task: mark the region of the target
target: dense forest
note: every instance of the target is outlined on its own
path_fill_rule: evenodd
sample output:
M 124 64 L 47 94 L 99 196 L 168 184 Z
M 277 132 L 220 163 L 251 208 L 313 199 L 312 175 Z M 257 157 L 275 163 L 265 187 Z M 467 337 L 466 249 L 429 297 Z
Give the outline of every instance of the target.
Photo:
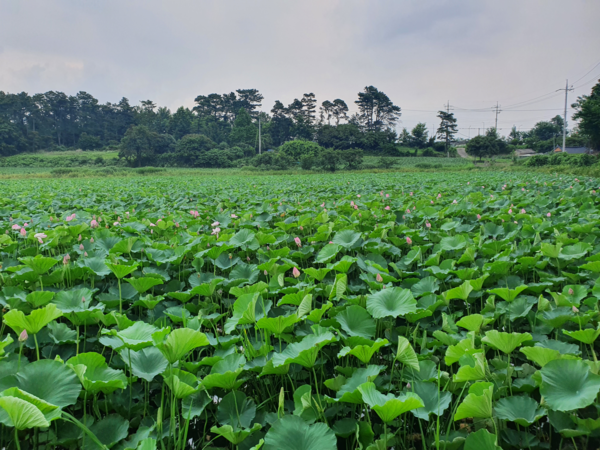
M 428 130 L 425 124 L 420 123 L 411 130 L 396 131 L 402 110 L 383 92 L 372 86 L 366 86 L 357 96 L 351 112 L 348 104 L 342 99 L 324 100 L 319 106 L 314 93 L 308 93 L 286 106 L 277 100 L 268 114 L 262 110 L 263 95 L 257 89 L 240 89 L 227 94 L 198 95 L 193 108 L 180 107 L 173 114 L 167 107 L 159 107 L 152 100 L 141 101 L 139 105 L 132 105 L 126 97 L 117 103 L 101 103 L 89 93 L 80 92 L 73 96 L 53 91 L 32 95 L 25 93 L 13 94 L 0 91 L 0 157 L 29 152 L 74 149 L 89 150 L 106 149 L 119 150 L 121 163 L 132 165 L 176 165 L 202 167 L 228 167 L 236 160 L 252 159 L 255 164 L 277 165 L 278 152 L 268 152 L 282 148 L 287 150 L 279 163 L 285 165 L 290 157 L 299 163 L 302 156 L 308 155 L 312 160 L 325 149 L 330 149 L 329 158 L 347 161 L 351 166 L 354 157 L 360 158 L 363 153 L 394 156 L 416 156 L 418 152 L 425 156 L 452 156 L 458 130 L 455 115 L 444 111 L 439 111 L 440 124 L 438 130 Z M 539 123 L 531 130 L 524 132 L 513 131 L 505 140 L 507 149 L 526 146 L 540 152 L 550 150 L 562 132 L 563 120 L 558 116 L 548 121 Z M 569 139 L 579 145 L 586 140 L 574 133 Z M 259 125 L 263 153 L 259 155 Z M 490 134 L 495 139 L 501 139 L 494 131 Z

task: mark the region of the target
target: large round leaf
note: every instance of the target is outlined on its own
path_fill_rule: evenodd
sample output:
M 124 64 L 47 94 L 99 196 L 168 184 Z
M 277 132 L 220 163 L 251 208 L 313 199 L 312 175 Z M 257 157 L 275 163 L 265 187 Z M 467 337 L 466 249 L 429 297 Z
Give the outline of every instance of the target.
M 76 403 L 78 397 L 81 390 L 81 385 L 74 371 L 68 366 L 54 360 L 41 360 L 29 364 L 22 368 L 20 372 L 16 375 L 16 387 L 21 389 L 51 404 L 58 406 L 62 408 Z
M 337 450 L 337 439 L 334 432 L 324 423 L 317 423 L 309 426 L 303 419 L 297 416 L 286 415 L 273 424 L 265 437 L 265 443 L 264 450 Z
M 395 317 L 416 312 L 416 307 L 417 303 L 409 289 L 405 289 L 397 288 L 384 289 L 372 295 L 369 295 L 367 299 L 367 309 L 374 318 Z
M 590 371 L 589 366 L 582 361 L 578 360 L 556 360 L 548 362 L 541 370 L 542 382 L 540 392 L 544 397 L 545 402 L 551 409 L 559 411 L 569 411 L 586 407 L 594 402 L 600 389 L 600 376 L 594 374 Z
M 360 233 L 352 230 L 344 230 L 337 232 L 332 241 L 334 244 L 338 244 L 347 249 L 351 248 L 360 238 Z
M 124 350 L 121 354 L 123 361 L 129 365 L 131 361 L 131 369 L 134 375 L 143 379 L 149 382 L 153 380 L 154 377 L 164 372 L 168 365 L 168 361 L 160 351 L 155 347 L 147 347 L 138 351 L 132 351 Z
M 496 416 L 500 419 L 514 422 L 522 426 L 526 427 L 537 421 L 547 413 L 543 408 L 540 408 L 537 402 L 528 396 L 514 396 L 500 399 L 496 403 L 494 409 Z
M 369 339 L 375 336 L 376 328 L 376 324 L 369 313 L 363 308 L 357 305 L 351 305 L 335 317 L 335 318 L 340 324 L 343 330 L 347 332 L 351 336 L 360 336 Z

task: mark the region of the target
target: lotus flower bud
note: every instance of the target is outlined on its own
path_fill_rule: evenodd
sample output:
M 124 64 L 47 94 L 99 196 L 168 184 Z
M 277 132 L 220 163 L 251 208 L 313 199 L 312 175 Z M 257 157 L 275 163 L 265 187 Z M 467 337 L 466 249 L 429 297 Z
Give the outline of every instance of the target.
M 295 266 L 292 271 L 292 273 L 294 277 L 294 278 L 298 278 L 301 274 L 297 268 Z
M 568 291 L 569 295 L 573 295 L 574 294 L 574 290 L 571 288 L 570 287 Z
M 267 276 L 268 274 L 267 270 L 264 270 L 263 274 L 264 272 L 264 276 Z
M 578 313 L 579 311 L 579 309 L 574 306 L 573 305 L 572 310 L 574 313 Z
M 412 241 L 410 237 L 407 236 L 406 239 L 406 241 L 408 245 L 412 245 Z
M 383 282 L 383 278 L 382 278 L 381 274 L 378 273 L 376 276 L 376 281 L 380 283 Z
M 20 343 L 24 342 L 28 339 L 28 335 L 26 330 L 24 328 L 20 334 L 18 340 Z

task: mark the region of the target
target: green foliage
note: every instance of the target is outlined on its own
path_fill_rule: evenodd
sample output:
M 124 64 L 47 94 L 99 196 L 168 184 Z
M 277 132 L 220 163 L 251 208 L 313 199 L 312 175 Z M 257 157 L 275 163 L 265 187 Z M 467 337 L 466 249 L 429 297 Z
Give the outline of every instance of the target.
M 12 181 L 4 187 L 0 218 L 2 333 L 0 337 L 0 421 L 5 448 L 43 446 L 61 448 L 180 448 L 192 438 L 195 448 L 347 448 L 380 449 L 406 446 L 452 448 L 537 448 L 551 441 L 586 449 L 597 445 L 598 416 L 595 406 L 600 390 L 597 346 L 600 328 L 597 312 L 600 238 L 597 231 L 600 202 L 595 179 L 555 175 L 465 171 L 456 173 L 314 174 L 309 176 L 148 178 L 81 180 Z M 221 143 L 211 151 L 229 151 Z

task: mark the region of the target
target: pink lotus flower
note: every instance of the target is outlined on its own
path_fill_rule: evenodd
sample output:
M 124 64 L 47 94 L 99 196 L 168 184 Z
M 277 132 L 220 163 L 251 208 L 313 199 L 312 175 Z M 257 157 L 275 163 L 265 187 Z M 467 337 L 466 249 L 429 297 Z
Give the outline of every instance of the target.
M 329 241 L 329 244 L 333 244 L 333 241 Z
M 457 201 L 455 200 L 453 200 L 453 204 L 457 204 Z
M 71 215 L 66 217 L 66 221 L 69 222 L 73 220 L 74 218 L 75 220 L 76 214 L 74 213 Z
M 294 278 L 298 278 L 301 274 L 299 270 L 295 267 L 293 267 L 292 273 L 294 277 Z
M 479 214 L 477 214 L 477 219 L 480 220 L 481 219 L 481 215 Z
M 299 228 L 302 232 L 303 230 L 303 226 L 300 226 Z
M 199 212 L 197 211 L 192 210 L 191 212 L 190 210 L 190 214 L 195 218 L 198 218 L 199 214 Z
M 407 209 L 406 212 L 408 214 L 412 213 L 411 212 L 410 209 Z
M 574 306 L 573 305 L 572 310 L 574 313 L 578 313 L 579 311 L 579 309 Z
M 155 224 L 151 222 L 149 225 L 151 227 L 155 227 L 156 225 Z
M 525 190 L 525 188 L 522 188 L 522 192 L 526 191 Z
M 527 213 L 526 212 L 525 209 L 521 209 L 520 213 L 523 214 Z
M 357 194 L 357 197 L 359 198 L 362 196 L 359 194 Z
M 511 214 L 512 214 L 512 209 L 509 209 L 508 213 Z
M 301 247 L 301 241 L 299 237 L 295 237 L 294 240 L 297 246 L 300 247 Z
M 573 295 L 574 294 L 574 290 L 571 288 L 569 288 L 568 293 L 569 295 Z
M 468 182 L 467 185 L 470 185 L 470 182 Z
M 362 214 L 360 213 L 357 215 L 360 217 L 362 217 Z
M 81 241 L 82 239 L 82 237 L 80 233 L 78 236 L 78 241 Z
M 217 227 L 212 230 L 211 235 L 217 235 L 217 239 L 218 237 L 218 235 L 221 231 L 222 230 L 218 227 Z
M 237 218 L 239 217 L 235 214 L 231 214 L 231 218 Z
M 66 265 L 68 264 L 70 260 L 70 256 L 69 254 L 65 254 L 63 258 L 63 264 Z
M 325 206 L 325 202 L 324 202 L 319 206 L 324 207 Z
M 79 250 L 82 251 L 84 250 L 84 248 L 83 244 L 80 244 L 79 246 Z
M 386 194 L 386 198 L 389 198 L 389 194 Z
M 176 228 L 179 228 L 180 226 L 178 222 L 176 222 L 174 223 Z
M 390 210 L 390 206 L 387 206 L 383 209 L 387 210 Z
M 22 228 L 17 224 L 13 224 L 11 228 L 14 230 L 19 230 Z
M 350 205 L 353 206 L 354 206 L 354 201 L 351 201 Z
M 216 221 L 211 224 L 212 227 L 216 227 L 216 226 L 220 225 L 220 222 Z
M 380 195 L 383 196 L 384 194 L 384 192 L 382 191 L 380 191 Z
M 354 209 L 357 210 L 358 210 L 358 206 L 356 205 L 354 205 Z
M 412 241 L 410 237 L 407 236 L 406 239 L 406 241 L 408 245 L 412 245 Z
M 546 216 L 549 217 L 551 217 L 551 213 L 549 211 Z
M 84 252 L 84 257 L 88 257 L 88 253 L 86 252 Z
M 90 238 L 90 243 L 94 243 L 94 238 L 92 238 L 94 237 Z
M 267 270 L 264 270 L 263 274 L 265 275 L 263 276 L 267 276 L 268 274 Z
M 410 192 L 410 196 L 413 196 L 413 192 Z
M 26 330 L 22 330 L 22 331 L 19 336 L 18 341 L 22 343 L 23 342 L 24 342 L 28 339 L 28 335 Z
M 409 391 L 411 388 L 411 384 L 409 383 L 407 383 L 406 387 Z
M 99 223 L 94 219 L 93 219 L 90 224 L 90 227 L 93 228 L 97 228 L 99 227 Z
M 427 228 L 431 228 L 431 224 L 428 222 L 426 222 L 426 226 Z
M 39 240 L 37 241 L 41 244 L 43 244 L 43 240 L 41 239 L 47 238 L 47 235 L 43 233 L 36 233 L 34 236 L 34 237 Z
M 430 204 L 434 204 L 434 201 L 432 200 L 431 199 Z
M 376 281 L 380 283 L 383 282 L 383 278 L 382 278 L 381 274 L 378 273 L 376 277 Z
M 113 223 L 113 226 L 118 226 L 119 224 L 119 222 L 117 221 Z
M 438 193 L 437 197 L 438 199 L 441 198 L 442 194 L 441 196 L 441 193 Z

